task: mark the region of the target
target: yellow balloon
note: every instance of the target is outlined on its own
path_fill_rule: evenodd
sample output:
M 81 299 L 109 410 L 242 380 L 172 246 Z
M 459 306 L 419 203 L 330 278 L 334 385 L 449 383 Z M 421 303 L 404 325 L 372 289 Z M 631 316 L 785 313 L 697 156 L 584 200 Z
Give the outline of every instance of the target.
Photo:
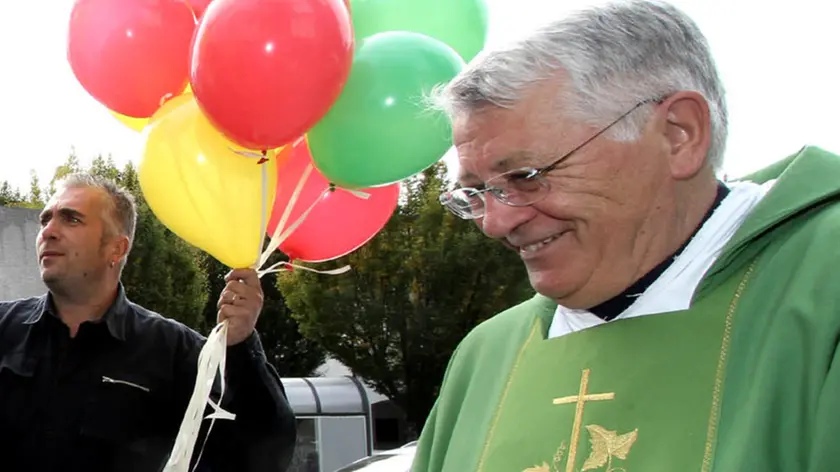
M 124 125 L 133 130 L 141 133 L 149 123 L 151 118 L 138 118 L 126 116 L 116 112 L 109 110 L 109 113 Z M 182 94 L 183 95 L 192 95 L 192 90 L 189 83 Z
M 265 235 L 263 225 L 270 218 L 277 185 L 275 152 L 268 153 L 269 160 L 259 164 L 261 153 L 241 148 L 228 140 L 212 126 L 202 113 L 192 95 L 183 95 L 167 101 L 154 116 L 144 132 L 145 142 L 141 159 L 138 166 L 138 176 L 142 192 L 149 206 L 161 222 L 182 239 L 208 253 L 230 268 L 252 267 L 257 261 L 262 249 Z
M 139 118 L 129 117 L 110 110 L 109 109 L 109 113 L 124 125 L 133 130 L 141 133 L 149 121 L 149 118 Z

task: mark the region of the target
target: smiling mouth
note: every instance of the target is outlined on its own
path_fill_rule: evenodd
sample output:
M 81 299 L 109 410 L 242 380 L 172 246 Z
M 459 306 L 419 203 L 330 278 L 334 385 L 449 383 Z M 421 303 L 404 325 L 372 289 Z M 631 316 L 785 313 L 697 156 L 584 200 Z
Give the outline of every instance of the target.
M 556 234 L 535 243 L 520 247 L 519 250 L 520 255 L 529 255 L 537 252 L 547 245 L 560 237 L 564 233 L 559 233 L 561 234 Z

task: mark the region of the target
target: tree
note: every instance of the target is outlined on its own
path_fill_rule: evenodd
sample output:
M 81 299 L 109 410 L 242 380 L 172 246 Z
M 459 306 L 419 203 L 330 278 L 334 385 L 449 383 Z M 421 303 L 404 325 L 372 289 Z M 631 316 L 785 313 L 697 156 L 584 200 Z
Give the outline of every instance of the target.
M 40 192 L 33 192 L 28 195 L 24 194 L 18 189 L 13 188 L 9 182 L 5 181 L 0 184 L 0 205 L 12 207 L 27 208 L 36 209 L 43 208 L 44 204 Z M 33 171 L 32 176 L 33 181 L 37 183 L 37 177 Z
M 27 203 L 32 206 L 36 208 L 40 207 L 41 209 L 45 204 L 44 196 L 40 187 L 40 183 L 36 173 L 33 169 L 30 173 L 31 180 L 30 183 L 30 191 L 27 199 Z
M 342 260 L 324 264 L 326 269 L 350 263 L 352 270 L 344 275 L 328 276 L 297 270 L 279 277 L 279 286 L 306 336 L 318 341 L 339 360 L 378 391 L 400 405 L 416 432 L 423 424 L 437 396 L 446 366 L 455 347 L 474 326 L 532 295 L 525 269 L 516 254 L 482 234 L 474 224 L 457 219 L 440 205 L 437 197 L 447 186 L 443 164 L 438 164 L 406 183 L 404 201 L 383 231 L 362 248 Z
M 277 286 L 277 274 L 265 274 L 261 279 L 261 284 L 264 294 L 264 307 L 257 325 L 267 358 L 282 377 L 305 377 L 312 376 L 314 371 L 323 364 L 326 358 L 326 353 L 320 344 L 305 337 L 300 333 L 298 322 L 293 318 Z M 208 275 L 208 290 L 209 296 L 204 311 L 205 323 L 209 326 L 216 324 L 217 312 L 217 301 L 225 285 L 224 278 L 230 269 L 206 253 L 203 258 L 202 266 Z M 282 253 L 275 253 L 269 258 L 266 268 L 284 259 Z
M 57 167 L 47 189 L 46 199 L 51 198 L 55 194 L 57 182 L 69 174 L 82 171 L 79 161 L 74 149 L 71 149 L 70 154 L 64 164 Z
M 0 205 L 7 206 L 16 206 L 24 203 L 26 199 L 22 195 L 19 189 L 14 189 L 8 181 L 3 181 L 0 185 Z

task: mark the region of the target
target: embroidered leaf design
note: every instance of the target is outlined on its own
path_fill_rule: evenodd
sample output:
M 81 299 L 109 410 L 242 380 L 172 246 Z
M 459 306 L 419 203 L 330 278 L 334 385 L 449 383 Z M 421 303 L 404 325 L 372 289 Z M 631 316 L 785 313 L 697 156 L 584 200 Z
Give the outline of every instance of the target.
M 610 432 L 614 437 L 616 432 L 608 431 L 601 427 L 596 425 L 587 425 L 586 427 L 589 432 L 591 448 L 590 456 L 585 461 L 581 470 L 585 471 L 598 469 L 606 465 L 609 459 L 609 451 L 608 444 Z
M 617 436 L 611 445 L 610 452 L 611 455 L 620 459 L 625 460 L 637 438 L 638 434 L 638 429 L 633 430 L 633 431 Z
M 637 429 L 625 434 L 619 435 L 614 431 L 609 430 L 597 425 L 587 425 L 586 427 L 590 435 L 591 451 L 590 455 L 585 462 L 581 471 L 594 470 L 600 468 L 607 464 L 611 456 L 624 460 L 627 456 L 638 435 Z
M 531 467 L 524 470 L 522 471 L 525 472 L 551 472 L 551 470 L 549 466 L 546 462 L 543 462 L 543 464 L 539 466 Z

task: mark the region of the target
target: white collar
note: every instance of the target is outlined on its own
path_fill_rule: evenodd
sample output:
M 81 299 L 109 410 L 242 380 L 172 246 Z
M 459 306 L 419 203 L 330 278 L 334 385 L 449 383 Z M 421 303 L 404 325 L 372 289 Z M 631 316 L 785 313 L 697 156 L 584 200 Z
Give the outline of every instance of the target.
M 750 213 L 774 184 L 775 180 L 761 185 L 749 182 L 729 183 L 730 192 L 672 264 L 638 297 L 636 301 L 615 319 L 622 319 L 646 315 L 680 311 L 688 309 L 693 295 L 706 273 L 720 255 L 723 249 Z M 559 336 L 602 324 L 606 322 L 589 311 L 570 309 L 558 305 L 548 333 L 549 338 Z

